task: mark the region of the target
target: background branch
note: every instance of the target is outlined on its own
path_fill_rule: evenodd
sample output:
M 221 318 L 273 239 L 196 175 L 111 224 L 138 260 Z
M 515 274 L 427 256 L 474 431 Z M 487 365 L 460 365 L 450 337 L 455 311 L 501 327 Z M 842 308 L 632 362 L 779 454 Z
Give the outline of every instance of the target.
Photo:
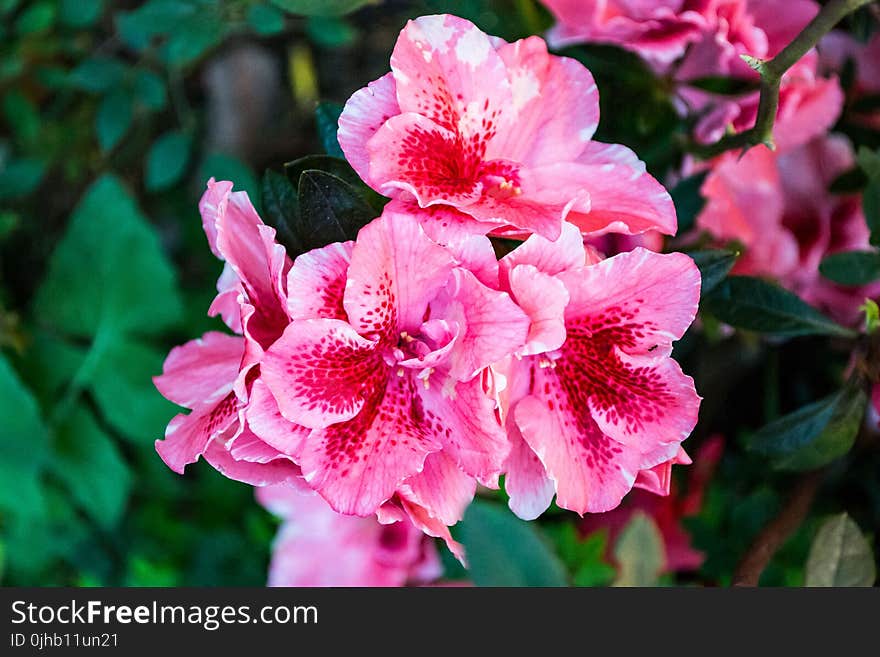
M 780 85 L 784 74 L 798 61 L 817 44 L 819 40 L 847 15 L 868 4 L 874 0 L 830 0 L 820 11 L 788 45 L 770 60 L 762 60 L 745 55 L 741 57 L 761 76 L 759 104 L 755 124 L 752 128 L 738 133 L 728 134 L 715 143 L 706 145 L 692 144 L 690 151 L 704 160 L 733 149 L 741 148 L 746 149 L 762 144 L 771 149 L 775 148 L 772 132 L 779 104 Z

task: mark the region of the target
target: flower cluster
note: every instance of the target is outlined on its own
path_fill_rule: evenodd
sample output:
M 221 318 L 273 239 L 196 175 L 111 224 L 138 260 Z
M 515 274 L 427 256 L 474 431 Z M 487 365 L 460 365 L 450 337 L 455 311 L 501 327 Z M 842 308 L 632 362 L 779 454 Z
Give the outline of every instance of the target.
M 200 207 L 211 248 L 226 264 L 210 313 L 221 315 L 236 336 L 212 333 L 172 351 L 156 384 L 165 396 L 193 411 L 175 418 L 157 449 L 168 465 L 178 472 L 201 456 L 229 477 L 274 488 L 260 495 L 269 506 L 289 499 L 277 486 L 317 493 L 310 501 L 347 516 L 375 517 L 380 524 L 402 523 L 396 533 L 374 522 L 347 519 L 343 534 L 368 532 L 374 545 L 358 567 L 369 581 L 418 579 L 423 554 L 409 527 L 443 539 L 458 557 L 463 551 L 449 534 L 480 485 L 496 489 L 503 474 L 512 509 L 523 518 L 536 518 L 552 501 L 579 514 L 612 510 L 635 485 L 664 493 L 670 464 L 688 461 L 680 446 L 695 425 L 700 401 L 692 381 L 671 357 L 672 345 L 695 319 L 701 277 L 691 258 L 682 254 L 662 255 L 640 248 L 604 260 L 583 238 L 608 233 L 676 232 L 675 214 L 669 195 L 628 148 L 591 141 L 598 119 L 598 95 L 590 73 L 575 61 L 550 55 L 539 37 L 508 44 L 453 16 L 427 16 L 407 24 L 391 56 L 392 72 L 352 96 L 339 120 L 339 140 L 349 162 L 369 185 L 392 198 L 380 216 L 359 230 L 356 240 L 319 247 L 291 260 L 241 192 L 231 192 L 231 183 L 210 181 Z M 499 262 L 488 235 L 525 238 Z M 374 561 L 393 533 L 399 553 L 378 571 Z M 280 541 L 299 545 L 305 525 L 283 533 Z
M 554 45 L 592 42 L 615 44 L 637 52 L 659 72 L 675 81 L 680 110 L 700 117 L 694 129 L 694 138 L 703 143 L 713 143 L 729 130 L 739 132 L 754 125 L 758 107 L 757 74 L 741 56 L 763 59 L 772 58 L 800 32 L 819 11 L 819 4 L 813 0 L 657 0 L 637 3 L 614 0 L 543 0 L 556 17 L 557 23 L 547 36 Z M 819 73 L 819 58 L 815 51 L 809 53 L 786 73 L 782 81 L 774 139 L 781 148 L 797 146 L 826 131 L 834 122 L 841 109 L 843 95 L 836 76 L 824 77 Z M 745 90 L 716 94 L 707 83 L 723 77 L 741 81 Z

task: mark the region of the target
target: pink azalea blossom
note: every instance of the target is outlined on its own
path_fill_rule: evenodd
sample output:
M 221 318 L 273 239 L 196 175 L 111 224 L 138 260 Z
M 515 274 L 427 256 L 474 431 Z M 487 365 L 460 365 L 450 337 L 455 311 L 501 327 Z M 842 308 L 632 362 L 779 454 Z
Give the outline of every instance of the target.
M 432 582 L 442 576 L 442 569 L 434 542 L 407 520 L 381 525 L 376 519 L 342 515 L 336 512 L 318 495 L 300 492 L 288 486 L 269 486 L 256 489 L 257 501 L 284 520 L 273 543 L 268 586 L 324 587 L 394 587 Z
M 608 552 L 606 556 L 613 559 L 613 548 L 619 535 L 636 513 L 640 511 L 648 515 L 655 523 L 663 539 L 664 555 L 664 565 L 661 572 L 693 571 L 699 568 L 704 560 L 704 555 L 693 547 L 691 537 L 683 525 L 683 520 L 698 514 L 701 509 L 704 492 L 723 451 L 723 438 L 714 435 L 701 446 L 688 473 L 686 492 L 682 494 L 671 482 L 671 465 L 678 463 L 691 463 L 682 449 L 674 459 L 659 466 L 662 471 L 662 485 L 658 488 L 651 487 L 631 492 L 619 507 L 608 512 L 587 516 L 580 522 L 580 530 L 584 536 L 602 529 L 609 530 Z M 637 479 L 636 488 L 641 487 Z
M 820 275 L 818 268 L 823 258 L 831 253 L 869 248 L 869 235 L 858 194 L 834 195 L 828 191 L 830 183 L 840 174 L 854 165 L 854 157 L 848 141 L 841 136 L 819 137 L 794 150 L 780 154 L 761 148 L 752 149 L 741 158 L 735 153 L 726 153 L 715 161 L 701 189 L 707 202 L 697 219 L 697 226 L 723 242 L 735 241 L 745 249 L 735 266 L 734 273 L 771 277 L 844 323 L 852 323 L 858 319 L 858 308 L 866 296 L 875 297 L 880 291 L 879 285 L 857 288 L 837 286 Z
M 565 218 L 586 233 L 639 233 L 652 228 L 671 235 L 677 227 L 671 197 L 627 147 L 592 142 L 599 116 L 598 93 L 591 73 L 575 60 L 548 55 L 545 42 L 537 36 L 511 43 L 487 36 L 467 20 L 448 15 L 418 17 L 402 30 L 391 57 L 391 71 L 351 96 L 340 118 L 338 138 L 350 164 L 371 187 L 410 207 L 408 211 L 418 216 L 431 237 L 446 243 L 451 235 L 496 232 L 526 236 L 535 232 L 555 240 Z
M 486 287 L 461 261 L 496 262 L 488 240 L 459 249 L 459 256 L 429 239 L 413 216 L 387 209 L 382 216 L 360 230 L 356 243 L 336 244 L 299 256 L 288 274 L 288 310 L 293 320 L 263 357 L 260 376 L 286 421 L 309 428 L 309 435 L 292 453 L 306 480 L 338 513 L 365 516 L 377 513 L 381 522 L 407 519 L 431 535 L 444 537 L 456 551 L 446 528 L 460 519 L 478 481 L 495 487 L 508 446 L 483 372 L 487 366 L 522 347 L 530 321 L 505 293 Z
M 506 486 L 513 512 L 529 520 L 546 510 L 555 492 L 557 505 L 581 513 L 612 510 L 637 483 L 656 489 L 669 479 L 658 466 L 678 457 L 681 443 L 695 426 L 700 399 L 691 380 L 670 356 L 672 341 L 681 337 L 696 315 L 701 277 L 691 258 L 681 254 L 660 255 L 640 248 L 598 262 L 594 252 L 585 250 L 578 229 L 566 223 L 561 238 L 554 243 L 534 235 L 500 262 L 501 283 L 533 320 L 525 347 L 497 369 L 508 384 L 501 397 L 511 449 L 507 462 Z
M 708 11 L 712 3 L 708 0 L 542 0 L 557 20 L 548 34 L 548 41 L 555 47 L 581 43 L 609 43 L 632 50 L 660 68 L 664 68 L 684 54 L 688 46 L 701 38 L 708 26 Z
M 244 192 L 232 192 L 232 183 L 210 180 L 200 203 L 204 227 L 212 251 L 227 264 L 218 284 L 219 293 L 210 312 L 221 315 L 230 327 L 243 334 L 232 336 L 214 331 L 172 350 L 165 361 L 162 374 L 154 378 L 155 385 L 166 398 L 192 411 L 172 418 L 163 440 L 156 441 L 157 452 L 171 469 L 179 473 L 201 456 L 228 477 L 256 485 L 285 482 L 292 485 L 301 485 L 301 471 L 288 454 L 290 443 L 300 441 L 307 433 L 301 426 L 285 433 L 267 433 L 271 443 L 258 438 L 247 418 L 250 406 L 275 408 L 274 401 L 245 375 L 262 359 L 263 352 L 281 333 L 288 322 L 285 309 L 284 273 L 291 265 L 282 247 L 274 242 L 274 230 L 262 223 Z

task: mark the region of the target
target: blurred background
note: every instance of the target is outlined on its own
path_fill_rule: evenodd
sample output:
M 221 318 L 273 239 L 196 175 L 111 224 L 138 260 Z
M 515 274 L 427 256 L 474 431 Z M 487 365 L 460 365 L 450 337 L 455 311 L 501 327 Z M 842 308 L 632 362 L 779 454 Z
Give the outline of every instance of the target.
M 282 9 L 287 3 L 246 0 L 0 0 L 0 436 L 0 583 L 7 585 L 263 585 L 278 521 L 254 501 L 253 489 L 225 478 L 201 462 L 179 477 L 161 462 L 152 446 L 176 411 L 151 385 L 169 348 L 223 325 L 206 315 L 222 267 L 207 247 L 196 205 L 209 177 L 233 180 L 260 207 L 262 173 L 309 153 L 335 152 L 331 134 L 340 106 L 354 91 L 386 72 L 396 35 L 409 17 L 438 12 L 454 13 L 507 40 L 543 33 L 553 21 L 534 0 L 330 2 L 358 10 L 344 16 L 304 16 Z M 714 341 L 700 333 L 676 351 L 705 399 L 702 425 L 685 445 L 696 461 L 665 500 L 635 493 L 617 515 L 586 520 L 555 510 L 529 526 L 484 507 L 481 528 L 470 529 L 475 568 L 492 568 L 493 555 L 513 553 L 510 559 L 561 572 L 563 580 L 580 585 L 609 584 L 635 564 L 657 562 L 661 583 L 724 585 L 753 537 L 783 502 L 791 475 L 769 474 L 760 459 L 737 448 L 737 437 L 775 412 L 832 390 L 844 364 L 827 341 L 806 339 L 788 351 L 770 356 L 754 341 Z M 603 110 L 597 138 L 630 145 L 660 180 L 673 180 L 683 156 L 678 140 L 687 127 L 674 109 L 669 89 L 632 54 L 602 45 L 577 51 L 598 80 Z M 775 558 L 761 583 L 799 584 L 820 513 L 846 507 L 866 528 L 880 527 L 880 481 L 876 450 L 849 469 Z M 443 549 L 448 580 L 467 577 Z M 106 182 L 88 204 L 78 205 L 87 189 L 102 176 Z M 525 573 L 523 583 L 542 583 L 544 575 Z M 679 210 L 687 220 L 686 202 L 699 202 L 695 188 Z M 794 385 L 778 386 L 781 371 Z

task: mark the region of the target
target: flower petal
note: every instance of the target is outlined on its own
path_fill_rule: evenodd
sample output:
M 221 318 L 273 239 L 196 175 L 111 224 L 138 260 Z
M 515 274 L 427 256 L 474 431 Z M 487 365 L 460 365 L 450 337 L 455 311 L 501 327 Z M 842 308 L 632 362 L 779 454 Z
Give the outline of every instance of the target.
M 511 419 L 507 423 L 507 431 L 511 449 L 505 464 L 505 490 L 509 497 L 508 506 L 522 520 L 533 520 L 540 516 L 551 504 L 555 491 L 553 482 L 547 475 L 544 465 L 535 453 L 524 440 L 516 422 Z
M 230 390 L 239 370 L 244 346 L 242 338 L 212 331 L 199 338 L 171 350 L 163 365 L 163 374 L 154 377 L 153 381 L 160 393 L 168 399 L 181 406 L 191 409 L 203 404 L 215 403 L 224 397 Z
M 298 456 L 304 442 L 308 437 L 311 430 L 303 426 L 289 421 L 283 417 L 278 407 L 277 402 L 262 379 L 258 379 L 253 382 L 245 414 L 247 424 L 249 428 L 258 438 L 280 452 L 294 457 Z
M 166 428 L 165 439 L 155 441 L 155 447 L 157 452 L 168 467 L 179 474 L 183 474 L 185 466 L 198 460 L 206 451 L 215 438 L 231 430 L 238 420 L 239 401 L 232 392 L 215 405 L 208 404 L 200 406 L 188 415 L 181 414 L 174 417 Z
M 343 296 L 354 243 L 350 241 L 342 243 L 334 243 L 322 248 L 312 250 L 297 257 L 287 275 L 287 312 L 291 319 L 347 319 L 343 305 Z

